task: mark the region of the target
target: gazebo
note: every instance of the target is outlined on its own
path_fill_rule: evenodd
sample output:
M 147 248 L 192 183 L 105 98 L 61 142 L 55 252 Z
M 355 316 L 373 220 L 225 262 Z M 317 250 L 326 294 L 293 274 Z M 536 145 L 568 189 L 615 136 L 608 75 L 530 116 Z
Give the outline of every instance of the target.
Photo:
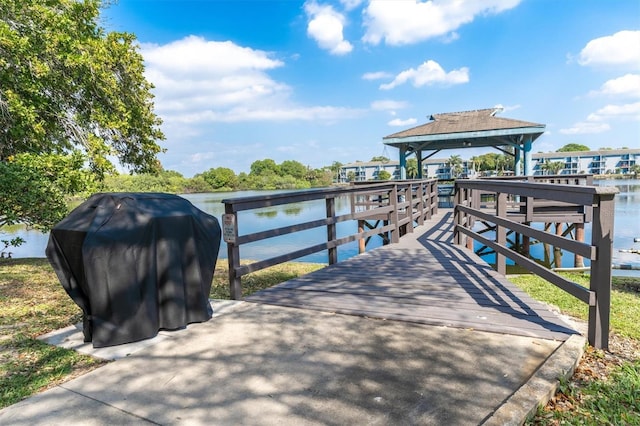
M 410 155 L 415 154 L 418 164 L 418 178 L 422 177 L 422 162 L 442 150 L 447 149 L 454 149 L 492 147 L 515 157 L 515 175 L 522 175 L 522 163 L 524 159 L 524 176 L 533 174 L 531 157 L 532 143 L 545 132 L 545 124 L 540 124 L 495 116 L 504 109 L 496 108 L 469 111 L 434 114 L 430 116 L 431 122 L 383 137 L 383 144 L 399 149 L 400 179 L 406 179 L 406 160 Z M 509 146 L 514 148 L 513 154 L 502 147 Z M 430 152 L 424 157 L 424 151 Z

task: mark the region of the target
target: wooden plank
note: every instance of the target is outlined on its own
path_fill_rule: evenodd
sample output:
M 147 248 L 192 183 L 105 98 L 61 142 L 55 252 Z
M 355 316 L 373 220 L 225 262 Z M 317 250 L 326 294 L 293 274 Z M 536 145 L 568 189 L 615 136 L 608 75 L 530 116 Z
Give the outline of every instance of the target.
M 552 339 L 566 339 L 573 331 L 544 305 L 534 300 L 494 271 L 472 252 L 451 245 L 453 224 L 441 212 L 416 230 L 414 234 L 402 238 L 398 244 L 385 246 L 249 296 L 247 301 L 385 319 L 464 328 Z

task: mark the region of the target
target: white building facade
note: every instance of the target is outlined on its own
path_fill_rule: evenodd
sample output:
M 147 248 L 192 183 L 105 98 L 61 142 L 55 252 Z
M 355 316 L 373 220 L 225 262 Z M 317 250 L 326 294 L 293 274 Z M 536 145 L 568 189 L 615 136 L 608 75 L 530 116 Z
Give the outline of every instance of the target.
M 545 164 L 553 162 L 562 162 L 564 167 L 557 174 L 593 174 L 597 175 L 610 174 L 631 174 L 634 165 L 640 165 L 640 149 L 612 149 L 608 150 L 569 152 L 537 153 L 532 154 L 533 170 L 533 175 L 541 175 L 548 174 Z M 400 176 L 400 168 L 399 161 L 377 162 L 357 162 L 344 165 L 340 168 L 338 182 L 343 183 L 355 181 L 379 180 L 379 172 L 385 170 L 391 175 L 391 179 L 397 180 Z M 452 167 L 447 159 L 428 159 L 423 161 L 423 176 L 427 178 L 436 178 L 440 180 L 449 180 L 453 179 Z M 460 177 L 475 177 L 476 173 L 471 161 L 463 160 Z

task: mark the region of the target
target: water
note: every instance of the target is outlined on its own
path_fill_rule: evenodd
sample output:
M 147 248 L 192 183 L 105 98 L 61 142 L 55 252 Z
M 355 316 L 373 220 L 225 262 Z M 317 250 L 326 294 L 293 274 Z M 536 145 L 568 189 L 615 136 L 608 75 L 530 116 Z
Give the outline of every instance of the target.
M 324 199 L 270 207 L 238 213 L 238 227 L 239 235 L 243 235 L 324 218 L 326 217 L 326 208 Z M 325 226 L 240 246 L 241 259 L 262 260 L 317 244 L 326 242 L 326 228 Z M 19 227 L 12 227 L 1 234 L 0 239 L 4 240 L 19 236 L 28 242 L 20 246 L 10 248 L 13 257 L 44 257 L 49 235 Z M 224 211 L 223 199 L 270 194 L 290 191 L 239 191 L 231 192 L 181 195 L 200 209 L 220 219 Z M 337 238 L 357 233 L 357 221 L 349 221 L 336 224 Z M 357 255 L 358 251 L 358 242 L 352 242 L 338 247 L 338 261 Z M 318 263 L 328 263 L 327 251 L 323 251 L 300 258 L 299 261 Z M 349 197 L 338 197 L 335 202 L 337 215 L 350 213 Z M 374 236 L 367 245 L 367 249 L 382 246 L 382 239 Z M 219 255 L 220 259 L 228 258 L 226 244 L 222 240 Z
M 614 264 L 626 264 L 640 268 L 640 255 L 632 253 L 624 253 L 619 250 L 640 249 L 640 243 L 634 242 L 634 238 L 640 238 L 640 180 L 604 180 L 595 182 L 603 186 L 618 186 L 620 193 L 616 195 L 614 235 Z M 240 212 L 238 217 L 239 235 L 325 218 L 325 204 L 324 199 L 288 205 L 270 207 L 252 211 Z M 319 227 L 314 229 L 265 240 L 241 247 L 241 258 L 260 260 L 326 241 L 326 227 Z M 0 233 L 0 239 L 4 240 L 19 236 L 28 241 L 22 246 L 10 249 L 15 257 L 44 257 L 48 234 L 13 226 Z M 278 191 L 244 191 L 236 192 L 182 195 L 199 208 L 220 219 L 224 211 L 222 199 L 273 193 Z M 358 253 L 357 241 L 338 247 L 339 261 L 351 257 Z M 337 224 L 338 237 L 342 237 L 356 232 L 356 221 L 350 221 Z M 327 263 L 327 252 L 320 252 L 300 259 L 301 261 Z M 337 214 L 344 214 L 350 211 L 348 198 L 337 198 L 336 208 Z M 373 237 L 366 249 L 379 246 L 383 243 L 379 237 Z M 563 266 L 573 266 L 573 256 L 563 256 Z M 226 258 L 227 254 L 226 245 L 222 241 L 219 258 Z M 640 271 L 616 271 L 615 274 L 627 274 L 640 275 Z M 542 252 L 541 244 L 532 247 Z M 590 233 L 589 224 L 586 225 L 586 236 Z

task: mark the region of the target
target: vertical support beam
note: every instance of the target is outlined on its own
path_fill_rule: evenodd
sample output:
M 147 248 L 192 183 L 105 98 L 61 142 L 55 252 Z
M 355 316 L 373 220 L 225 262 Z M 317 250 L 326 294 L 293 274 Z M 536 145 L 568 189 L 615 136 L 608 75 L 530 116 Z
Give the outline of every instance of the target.
M 417 166 L 418 167 L 417 176 L 418 179 L 422 179 L 423 177 L 422 151 L 421 150 L 417 150 L 416 152 Z
M 326 199 L 326 216 L 328 219 L 335 218 L 335 198 L 331 197 Z M 328 223 L 327 226 L 327 241 L 330 242 L 336 240 L 337 235 L 336 230 L 336 223 Z M 332 247 L 328 249 L 328 260 L 329 266 L 338 262 L 337 247 Z
M 419 202 L 419 212 L 418 225 L 421 226 L 424 224 L 425 214 L 425 186 L 423 181 L 421 181 L 416 189 Z
M 595 303 L 589 305 L 588 337 L 589 344 L 597 348 L 604 349 L 608 348 L 611 297 L 611 270 L 613 246 L 614 204 L 614 194 L 601 194 L 598 198 L 594 211 L 594 218 L 592 226 L 592 246 L 596 247 L 597 259 L 591 262 L 590 273 L 590 290 L 595 293 Z
M 553 263 L 556 268 L 558 268 L 562 267 L 562 251 L 560 247 L 554 246 L 554 259 Z M 556 223 L 555 226 L 555 235 L 561 237 L 563 234 L 563 224 L 561 223 Z
M 360 254 L 364 253 L 366 249 L 366 241 L 363 237 L 358 240 L 359 254 Z M 363 233 L 364 231 L 364 220 L 358 220 L 358 233 Z
M 240 264 L 239 246 L 234 242 L 237 238 L 237 229 L 238 224 L 237 217 L 237 213 L 233 211 L 233 206 L 230 204 L 225 204 L 225 214 L 229 215 L 233 215 L 233 222 L 235 225 L 233 242 L 231 241 L 226 241 L 227 245 L 228 269 L 228 279 L 231 299 L 236 300 L 240 300 L 242 296 L 241 277 L 236 274 L 236 269 Z
M 522 175 L 521 166 L 522 163 L 521 158 L 521 150 L 520 145 L 516 145 L 515 147 L 514 145 L 514 175 L 516 176 L 520 176 Z
M 584 223 L 575 223 L 575 240 L 579 242 L 584 242 L 585 236 L 585 232 Z M 584 262 L 583 257 L 578 254 L 574 254 L 574 267 L 579 268 L 584 267 Z
M 393 185 L 393 187 L 389 195 L 389 200 L 390 206 L 393 206 L 392 210 L 389 214 L 389 220 L 393 227 L 391 231 L 391 243 L 398 243 L 400 236 L 399 216 L 398 207 L 398 194 L 397 185 Z
M 456 180 L 454 183 L 454 240 L 454 244 L 458 245 L 462 245 L 462 233 L 457 229 L 462 226 L 462 213 L 459 209 L 458 206 L 463 204 L 463 189 L 459 185 Z
M 507 212 L 507 193 L 496 193 L 496 212 L 497 216 L 502 218 L 506 218 Z M 496 252 L 496 269 L 498 273 L 502 275 L 506 275 L 506 257 L 500 253 Z M 500 225 L 496 224 L 496 242 L 500 245 L 506 247 L 506 229 Z
M 524 173 L 527 177 L 533 175 L 532 149 L 532 136 L 528 136 L 526 140 L 525 140 L 523 144 L 524 158 Z
M 405 180 L 406 178 L 406 146 L 402 145 L 399 149 L 399 158 L 400 176 L 400 180 Z

